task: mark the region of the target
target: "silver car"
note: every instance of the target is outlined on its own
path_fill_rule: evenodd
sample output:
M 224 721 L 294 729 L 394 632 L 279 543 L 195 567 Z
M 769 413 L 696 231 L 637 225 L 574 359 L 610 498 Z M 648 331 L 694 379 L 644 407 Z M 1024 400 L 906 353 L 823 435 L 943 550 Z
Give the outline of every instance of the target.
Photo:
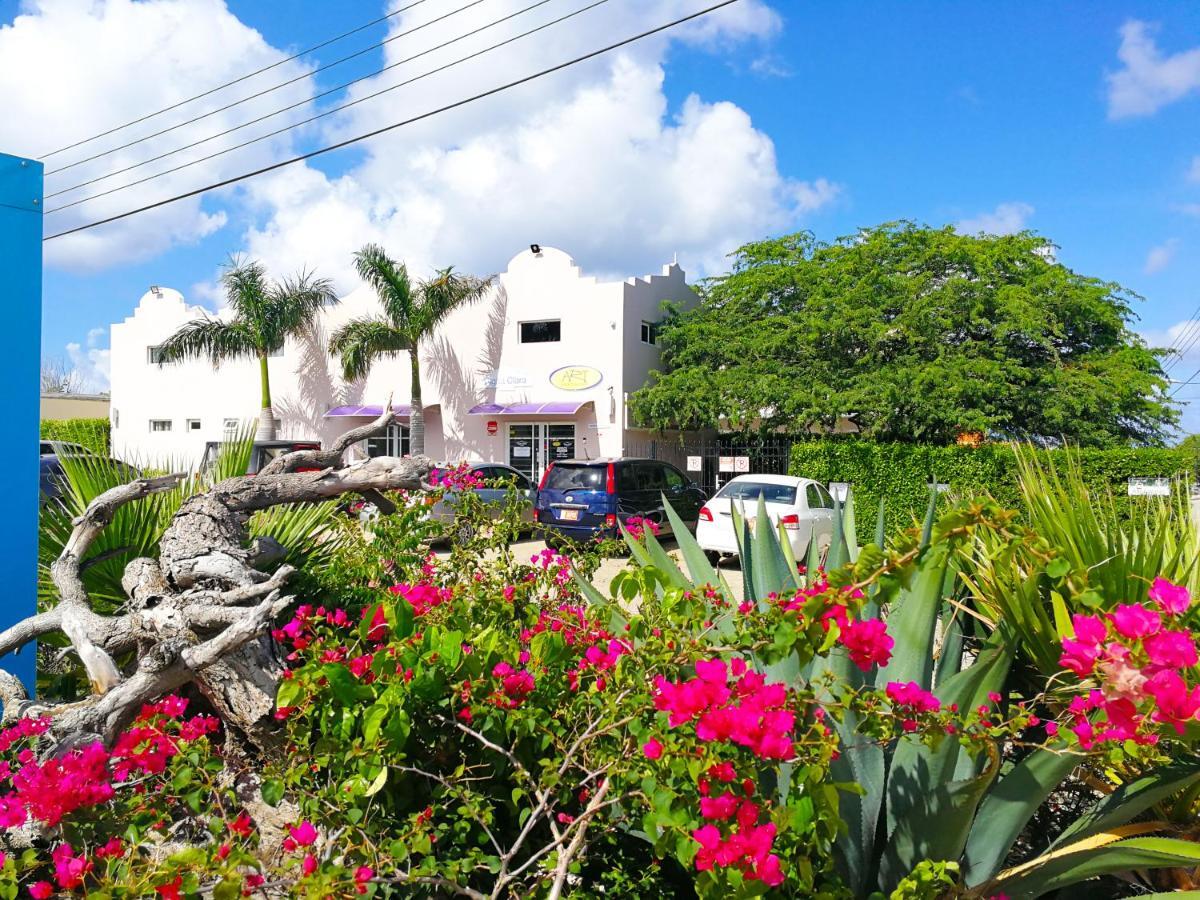
M 474 493 L 485 503 L 490 505 L 492 516 L 498 515 L 500 509 L 515 495 L 521 502 L 520 521 L 523 528 L 534 529 L 533 503 L 536 492 L 535 486 L 527 476 L 514 468 L 500 463 L 479 462 L 468 466 L 468 470 L 476 475 L 481 482 L 481 486 L 474 489 Z M 455 491 L 451 490 L 440 500 L 430 508 L 430 516 L 437 521 L 452 525 L 455 520 Z M 458 534 L 459 540 L 471 537 L 469 533 Z

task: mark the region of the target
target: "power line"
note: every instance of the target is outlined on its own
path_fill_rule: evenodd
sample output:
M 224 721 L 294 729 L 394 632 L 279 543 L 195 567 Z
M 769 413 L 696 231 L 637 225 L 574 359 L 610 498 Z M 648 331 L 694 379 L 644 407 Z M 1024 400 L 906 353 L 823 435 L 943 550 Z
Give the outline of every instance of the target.
M 1200 321 L 1197 321 L 1186 343 L 1180 347 L 1174 349 L 1176 354 L 1163 369 L 1168 372 L 1175 365 L 1182 360 L 1183 356 L 1200 340 Z
M 1179 349 L 1182 345 L 1200 333 L 1200 305 L 1189 318 L 1184 320 L 1186 324 L 1167 347 L 1167 351 L 1172 354 L 1172 359 L 1168 361 L 1165 368 L 1169 368 L 1175 364 L 1184 351 Z
M 217 108 L 205 112 L 171 126 L 102 152 L 78 160 L 45 173 L 46 177 L 58 174 L 74 167 L 93 161 L 164 135 L 288 86 L 403 37 L 410 35 L 458 14 L 486 0 L 472 0 L 463 6 L 406 31 L 391 36 L 379 43 L 321 67 Z M 363 76 L 249 122 L 161 155 L 56 192 L 46 197 L 52 197 L 121 173 L 223 135 L 246 126 L 329 95 L 408 61 L 403 60 Z
M 122 185 L 46 210 L 46 214 L 56 212 L 130 188 L 218 157 L 297 128 L 454 67 L 579 15 L 605 3 L 610 0 L 594 0 L 589 4 L 521 33 L 388 87 L 332 108 L 307 118 L 224 149 Z M 546 3 L 551 0 L 540 0 L 526 8 L 410 58 L 415 59 Z M 228 133 L 255 122 L 251 122 L 223 133 Z M 273 113 L 254 121 L 272 117 Z
M 387 20 L 427 1 L 415 0 L 412 3 L 341 34 L 314 45 L 276 62 L 190 97 L 120 125 L 44 154 L 38 159 L 45 159 L 132 126 L 192 102 L 249 79 L 337 42 Z
M 44 242 L 120 220 L 185 199 L 227 186 L 352 145 L 379 135 L 498 94 L 597 57 L 706 15 L 737 2 L 739 0 L 722 0 L 705 8 L 608 45 L 523 77 L 418 115 L 270 165 L 189 191 L 131 210 L 44 237 Z

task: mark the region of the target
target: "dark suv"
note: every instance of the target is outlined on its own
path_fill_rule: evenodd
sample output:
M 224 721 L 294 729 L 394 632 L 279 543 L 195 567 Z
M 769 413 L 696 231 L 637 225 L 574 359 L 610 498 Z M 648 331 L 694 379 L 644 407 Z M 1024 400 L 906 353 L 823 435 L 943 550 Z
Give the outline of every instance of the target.
M 632 517 L 648 519 L 660 525 L 664 534 L 671 530 L 662 505 L 664 496 L 685 523 L 693 528 L 706 497 L 704 492 L 675 467 L 662 461 L 647 459 L 555 460 L 546 470 L 539 486 L 535 508 L 536 521 L 552 536 L 556 535 L 577 540 L 611 537 L 620 534 L 616 524 Z

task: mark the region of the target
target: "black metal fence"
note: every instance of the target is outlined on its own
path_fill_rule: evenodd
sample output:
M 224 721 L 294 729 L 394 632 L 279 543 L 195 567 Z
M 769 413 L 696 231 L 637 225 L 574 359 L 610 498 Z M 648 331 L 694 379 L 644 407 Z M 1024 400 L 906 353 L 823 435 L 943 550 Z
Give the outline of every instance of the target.
M 631 457 L 641 457 L 668 461 L 683 471 L 710 494 L 740 472 L 734 471 L 721 471 L 721 460 L 746 456 L 747 472 L 762 474 L 787 474 L 793 441 L 790 437 L 776 436 L 748 439 L 731 435 L 720 435 L 713 437 L 687 438 L 681 439 L 671 436 L 626 438 L 625 455 Z M 700 467 L 698 471 L 694 467 L 698 458 Z

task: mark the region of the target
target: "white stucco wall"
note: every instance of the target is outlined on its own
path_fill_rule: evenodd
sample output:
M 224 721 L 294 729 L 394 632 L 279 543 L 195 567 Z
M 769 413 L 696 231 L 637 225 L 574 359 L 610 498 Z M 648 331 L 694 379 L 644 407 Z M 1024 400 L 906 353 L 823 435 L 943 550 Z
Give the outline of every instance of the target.
M 506 461 L 506 427 L 513 422 L 574 422 L 577 456 L 620 456 L 625 438 L 625 396 L 643 384 L 649 371 L 659 366 L 659 350 L 640 343 L 640 322 L 659 318 L 662 299 L 696 302 L 681 269 L 672 263 L 658 275 L 607 283 L 584 275 L 566 253 L 545 246 L 537 256 L 527 249 L 513 258 L 483 302 L 455 311 L 422 347 L 423 396 L 427 412 L 427 453 L 442 460 L 476 459 Z M 204 361 L 158 367 L 149 362 L 147 348 L 161 342 L 184 323 L 205 313 L 200 307 L 189 307 L 179 292 L 164 288 L 143 295 L 132 316 L 111 327 L 113 450 L 127 458 L 149 461 L 169 458 L 180 463 L 198 460 L 206 441 L 222 439 L 224 419 L 253 420 L 259 407 L 258 371 L 255 362 L 227 363 L 216 371 Z M 288 343 L 282 356 L 270 359 L 273 399 L 281 437 L 320 439 L 324 444 L 364 419 L 324 418 L 329 408 L 352 404 L 383 404 L 389 392 L 397 405 L 411 399 L 407 357 L 378 361 L 365 381 L 346 384 L 325 348 L 329 333 L 351 318 L 380 314 L 372 289 L 363 286 L 324 313 L 311 335 Z M 574 417 L 468 415 L 468 410 L 479 403 L 590 401 Z M 560 319 L 561 342 L 522 345 L 517 338 L 521 321 Z M 583 367 L 600 372 L 599 382 L 583 390 L 566 390 L 551 381 L 553 373 L 565 367 Z M 172 432 L 151 432 L 149 420 L 168 418 L 173 422 Z M 497 421 L 497 434 L 487 435 L 487 421 Z M 186 430 L 187 420 L 200 420 L 198 431 Z

